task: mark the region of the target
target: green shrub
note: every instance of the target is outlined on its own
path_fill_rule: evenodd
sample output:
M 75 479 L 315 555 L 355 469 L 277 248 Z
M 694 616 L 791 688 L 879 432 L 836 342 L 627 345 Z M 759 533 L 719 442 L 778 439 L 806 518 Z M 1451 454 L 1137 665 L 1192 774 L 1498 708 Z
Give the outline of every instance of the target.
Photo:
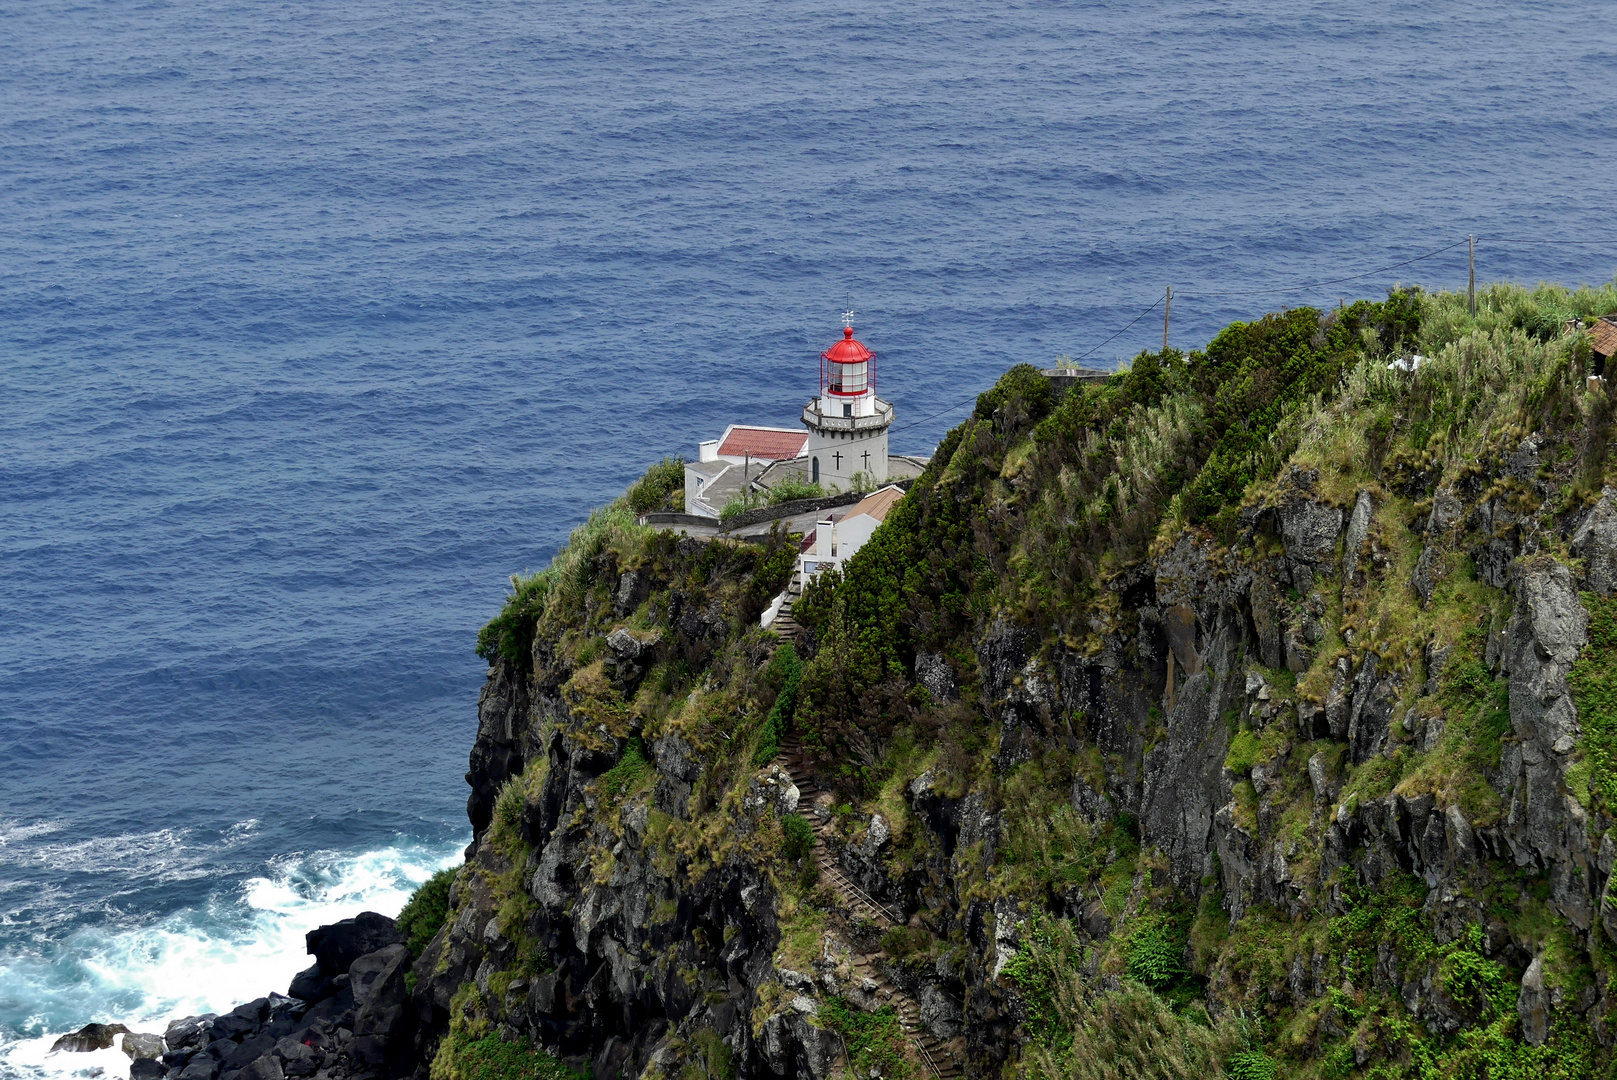
M 796 479 L 787 479 L 769 490 L 769 501 L 771 505 L 777 505 L 789 501 L 819 498 L 825 496 L 825 490 L 820 484 Z
M 921 927 L 895 926 L 883 933 L 880 942 L 882 951 L 900 960 L 929 951 L 933 943 L 933 936 Z
M 497 654 L 510 663 L 525 664 L 531 655 L 536 628 L 555 580 L 553 572 L 545 571 L 525 578 L 513 574 L 511 581 L 513 592 L 508 596 L 500 613 L 479 631 L 476 654 L 491 663 Z
M 526 785 L 522 775 L 513 775 L 506 780 L 497 793 L 492 816 L 492 828 L 497 836 L 512 837 L 519 835 L 520 831 L 526 794 Z
M 1257 761 L 1262 749 L 1260 741 L 1255 733 L 1248 729 L 1243 729 L 1232 736 L 1224 766 L 1228 770 L 1242 776 L 1250 772 Z
M 907 1041 L 897 1014 L 891 1005 L 885 1005 L 874 1012 L 864 1012 L 850 1007 L 844 999 L 836 997 L 821 1002 L 820 1019 L 843 1037 L 849 1063 L 860 1076 L 874 1075 L 871 1070 L 875 1068 L 882 1077 L 911 1078 L 917 1075 L 907 1053 Z
M 1188 974 L 1182 959 L 1186 943 L 1185 931 L 1161 916 L 1145 916 L 1130 935 L 1127 950 L 1127 969 L 1130 977 L 1153 989 L 1161 990 Z
M 649 513 L 664 508 L 670 495 L 683 487 L 684 463 L 683 457 L 665 457 L 662 461 L 652 465 L 643 476 L 628 488 L 623 497 L 628 508 L 637 515 Z
M 679 1075 L 679 1080 L 735 1080 L 736 1069 L 733 1051 L 712 1028 L 703 1028 L 693 1034 L 689 1041 L 691 1053 L 684 1068 Z
M 781 822 L 783 834 L 782 852 L 788 860 L 795 862 L 808 856 L 813 850 L 815 843 L 815 836 L 812 828 L 805 818 L 800 815 L 793 813 L 784 816 Z
M 421 956 L 446 919 L 449 908 L 449 893 L 458 868 L 445 868 L 435 873 L 418 887 L 407 902 L 397 918 L 397 927 L 414 957 Z
M 655 773 L 655 767 L 648 754 L 642 736 L 631 734 L 620 760 L 597 780 L 599 791 L 608 798 L 615 799 L 639 787 Z
M 1231 1056 L 1226 1065 L 1226 1074 L 1229 1080 L 1276 1080 L 1278 1066 L 1276 1060 L 1259 1050 L 1245 1050 Z
M 773 761 L 779 754 L 781 741 L 795 709 L 803 670 L 803 666 L 792 644 L 788 642 L 778 647 L 771 659 L 767 674 L 771 679 L 779 678 L 781 689 L 762 726 L 759 743 L 754 755 L 754 766 L 762 767 Z
M 456 1032 L 447 1037 L 446 1045 L 431 1069 L 434 1080 L 588 1080 L 587 1075 L 564 1065 L 552 1056 L 528 1043 L 504 1041 L 495 1033 L 474 1041 L 467 1034 Z
M 1572 667 L 1569 680 L 1582 731 L 1577 744 L 1578 764 L 1571 775 L 1585 777 L 1582 791 L 1574 791 L 1587 803 L 1592 799 L 1601 810 L 1610 813 L 1617 809 L 1617 598 L 1603 600 L 1590 592 L 1581 596 L 1589 615 L 1589 640 Z

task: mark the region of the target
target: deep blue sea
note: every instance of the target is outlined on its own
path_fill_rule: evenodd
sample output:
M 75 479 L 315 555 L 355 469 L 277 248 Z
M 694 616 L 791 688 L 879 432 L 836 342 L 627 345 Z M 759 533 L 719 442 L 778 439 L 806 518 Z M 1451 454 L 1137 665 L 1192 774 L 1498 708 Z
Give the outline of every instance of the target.
M 1435 2 L 758 3 L 214 0 L 0 0 L 0 1076 L 90 1068 L 83 1056 L 44 1057 L 50 1036 L 95 1019 L 149 1026 L 279 989 L 302 964 L 302 931 L 369 906 L 387 912 L 467 841 L 463 775 L 483 669 L 473 635 L 500 604 L 508 573 L 543 567 L 574 526 L 650 463 L 742 420 L 792 425 L 848 303 L 898 414 L 895 450 L 927 453 L 967 401 L 1013 362 L 1109 364 L 1161 340 L 1160 308 L 1108 341 L 1173 285 L 1173 342 L 1199 346 L 1223 323 L 1286 305 L 1379 295 L 1396 280 L 1463 287 L 1465 248 L 1338 285 L 1228 297 L 1372 271 L 1478 234 L 1478 278 L 1604 282 L 1617 270 L 1611 215 L 1617 204 L 1617 28 L 1609 3 Z

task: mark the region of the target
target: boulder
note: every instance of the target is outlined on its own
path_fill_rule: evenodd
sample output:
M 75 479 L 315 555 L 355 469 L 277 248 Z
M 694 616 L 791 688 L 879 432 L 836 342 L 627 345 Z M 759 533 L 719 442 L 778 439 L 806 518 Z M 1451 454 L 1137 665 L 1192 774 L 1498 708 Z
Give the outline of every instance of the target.
M 953 671 L 945 657 L 938 653 L 917 653 L 915 662 L 916 672 L 916 681 L 928 691 L 936 701 L 954 701 L 958 696 L 958 689 Z
M 1368 538 L 1373 510 L 1373 504 L 1369 491 L 1361 489 L 1358 493 L 1354 509 L 1349 520 L 1344 544 L 1342 564 L 1342 576 L 1344 583 L 1351 583 L 1359 568 L 1359 551 L 1364 541 Z
M 1524 975 L 1518 1001 L 1518 1011 L 1524 1040 L 1531 1046 L 1542 1046 L 1548 1037 L 1550 1004 L 1550 998 L 1545 986 L 1541 959 L 1535 957 Z
M 351 969 L 358 1008 L 354 1023 L 351 1053 L 355 1059 L 373 1067 L 385 1067 L 388 1076 L 401 1076 L 409 1073 L 408 1050 L 413 1033 L 406 981 L 411 962 L 409 950 L 400 944 L 360 958 Z
M 222 1059 L 221 1068 L 222 1072 L 244 1069 L 256 1059 L 273 1050 L 276 1040 L 264 1034 L 255 1034 L 246 1038 Z
M 306 935 L 307 952 L 315 957 L 321 973 L 329 977 L 346 973 L 354 961 L 365 955 L 392 945 L 404 944 L 394 920 L 375 912 L 364 912 L 355 917 L 317 928 Z
M 1279 509 L 1280 532 L 1291 574 L 1292 582 L 1299 591 L 1306 591 L 1312 584 L 1315 574 L 1334 561 L 1336 543 L 1343 526 L 1342 510 L 1319 502 L 1311 498 L 1294 496 L 1283 501 Z
M 244 1004 L 229 1012 L 214 1019 L 209 1035 L 209 1040 L 238 1039 L 257 1030 L 267 1018 L 269 1010 L 268 998 L 261 998 Z
M 167 1071 L 162 1060 L 155 1058 L 136 1058 L 131 1062 L 130 1071 L 130 1080 L 159 1080 L 164 1077 Z
M 1588 589 L 1606 598 L 1617 592 L 1617 490 L 1609 486 L 1603 489 L 1601 498 L 1574 535 L 1571 546 L 1573 554 L 1584 560 L 1585 567 L 1583 579 Z
M 88 1052 L 110 1048 L 116 1036 L 125 1033 L 129 1030 L 122 1024 L 89 1023 L 77 1031 L 58 1038 L 51 1047 L 52 1052 Z
M 266 1055 L 256 1059 L 242 1070 L 241 1080 L 286 1080 L 280 1061 L 272 1055 Z
M 318 962 L 296 975 L 289 986 L 288 993 L 294 998 L 312 1003 L 323 999 L 335 990 L 332 979 L 322 974 Z
M 202 1052 L 193 1056 L 178 1076 L 177 1080 L 214 1080 L 219 1071 L 219 1064 L 216 1058 L 206 1052 Z
M 211 1039 L 211 1026 L 215 1017 L 213 1013 L 204 1015 L 188 1017 L 171 1022 L 164 1033 L 164 1041 L 170 1052 L 202 1049 Z
M 275 1055 L 281 1059 L 284 1076 L 292 1077 L 305 1077 L 313 1074 L 319 1068 L 319 1055 L 313 1048 L 303 1043 L 295 1036 L 287 1036 L 278 1041 L 274 1050 Z
M 160 1058 L 166 1049 L 163 1037 L 155 1034 L 130 1032 L 123 1034 L 120 1045 L 122 1050 L 133 1060 Z

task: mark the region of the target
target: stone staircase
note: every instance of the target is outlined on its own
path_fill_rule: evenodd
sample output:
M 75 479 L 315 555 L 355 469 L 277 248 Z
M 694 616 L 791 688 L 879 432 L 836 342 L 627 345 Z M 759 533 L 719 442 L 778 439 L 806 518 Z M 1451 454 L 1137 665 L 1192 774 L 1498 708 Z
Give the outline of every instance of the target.
M 955 1080 L 963 1075 L 959 1046 L 946 1044 L 931 1034 L 921 1022 L 919 1002 L 895 985 L 875 962 L 875 954 L 861 954 L 853 958 L 853 968 L 867 986 L 875 984 L 874 996 L 882 1004 L 891 1006 L 927 1075 L 937 1080 Z M 870 920 L 883 930 L 903 924 L 902 915 L 871 897 L 848 877 L 831 854 L 830 845 L 822 840 L 829 826 L 813 814 L 805 814 L 815 833 L 814 857 L 822 879 L 830 884 L 851 912 Z M 790 775 L 804 803 L 812 803 L 821 790 L 805 767 L 801 745 L 795 738 L 784 742 L 775 763 Z
M 792 616 L 792 610 L 795 603 L 802 596 L 802 589 L 797 575 L 794 574 L 788 586 L 785 600 L 770 628 L 784 640 L 790 641 L 795 645 L 801 644 L 803 632 L 801 627 Z

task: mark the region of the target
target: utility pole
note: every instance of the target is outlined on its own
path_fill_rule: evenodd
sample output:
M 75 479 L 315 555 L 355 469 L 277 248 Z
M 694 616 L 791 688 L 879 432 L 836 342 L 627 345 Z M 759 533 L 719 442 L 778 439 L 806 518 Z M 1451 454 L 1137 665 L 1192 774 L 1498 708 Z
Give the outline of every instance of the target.
M 1171 309 L 1172 291 L 1171 284 L 1166 289 L 1164 317 L 1163 342 L 1163 351 L 1166 352 L 1169 346 L 1169 325 Z
M 1470 316 L 1475 319 L 1476 313 L 1475 288 L 1475 263 L 1474 259 L 1475 247 L 1475 239 L 1474 234 L 1469 237 L 1469 256 L 1468 307 Z

